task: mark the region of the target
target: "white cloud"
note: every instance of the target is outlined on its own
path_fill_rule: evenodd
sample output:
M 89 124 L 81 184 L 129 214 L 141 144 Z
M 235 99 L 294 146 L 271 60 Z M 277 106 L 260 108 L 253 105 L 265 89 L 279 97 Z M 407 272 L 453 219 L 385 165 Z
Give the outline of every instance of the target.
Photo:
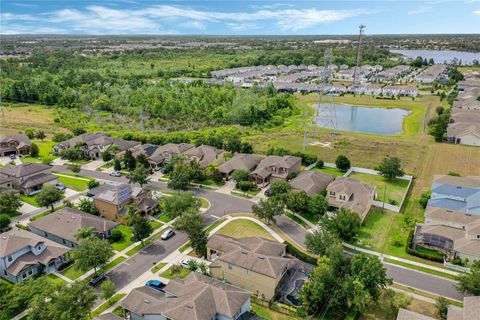
M 435 8 L 432 6 L 423 6 L 416 9 L 409 11 L 408 14 L 411 15 L 423 14 L 424 13 L 430 12 Z
M 206 30 L 208 24 L 221 24 L 227 28 L 238 31 L 262 27 L 277 28 L 283 31 L 297 31 L 313 27 L 321 24 L 339 21 L 367 13 L 363 10 L 321 10 L 314 8 L 298 9 L 282 6 L 268 6 L 249 11 L 232 12 L 211 10 L 172 5 L 163 5 L 151 6 L 135 9 L 120 9 L 97 5 L 88 5 L 84 10 L 72 9 L 67 8 L 45 13 L 35 17 L 28 15 L 16 15 L 9 13 L 2 14 L 2 21 L 12 20 L 21 21 L 36 19 L 42 22 L 42 28 L 56 28 L 60 25 L 67 30 L 78 33 L 103 34 L 174 33 L 179 29 Z M 38 30 L 33 29 L 29 31 L 37 34 Z M 162 26 L 168 26 L 168 31 Z
M 480 15 L 480 10 L 477 10 L 472 13 L 479 15 Z

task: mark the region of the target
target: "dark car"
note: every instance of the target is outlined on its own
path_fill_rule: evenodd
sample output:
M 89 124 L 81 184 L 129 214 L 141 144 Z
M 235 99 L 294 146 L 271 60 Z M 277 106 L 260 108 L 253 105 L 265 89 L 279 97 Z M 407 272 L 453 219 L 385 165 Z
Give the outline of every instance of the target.
M 88 283 L 89 286 L 94 287 L 106 280 L 108 278 L 104 275 L 99 275 L 97 276 L 92 278 Z
M 14 154 L 12 154 L 8 157 L 11 157 L 9 158 L 13 160 L 16 159 L 16 155 Z
M 65 185 L 61 183 L 58 183 L 55 185 L 58 190 L 65 191 L 67 189 Z
M 172 229 L 170 229 L 166 231 L 161 235 L 161 239 L 163 240 L 167 240 L 173 236 L 175 235 L 175 231 Z
M 146 282 L 146 286 L 156 290 L 159 291 L 163 292 L 165 290 L 163 290 L 166 285 L 167 284 L 165 284 L 159 280 L 150 280 Z
M 265 194 L 266 197 L 270 197 L 271 196 L 271 192 L 270 188 L 266 190 L 264 194 Z

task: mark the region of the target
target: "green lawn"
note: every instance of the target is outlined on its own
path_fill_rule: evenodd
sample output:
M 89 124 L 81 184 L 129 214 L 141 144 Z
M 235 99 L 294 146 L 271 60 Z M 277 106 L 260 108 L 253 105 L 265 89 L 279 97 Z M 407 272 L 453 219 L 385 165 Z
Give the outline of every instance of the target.
M 71 266 L 61 272 L 61 274 L 67 277 L 72 280 L 75 280 L 85 273 L 84 271 L 78 270 L 75 268 L 75 264 L 74 262 Z
M 218 183 L 210 179 L 205 180 L 200 182 L 196 181 L 193 182 L 196 183 L 203 185 L 208 186 L 222 187 L 223 185 L 222 183 Z
M 180 250 L 178 251 L 182 253 L 190 247 L 191 242 L 189 241 L 183 245 L 177 250 Z
M 250 308 L 251 308 L 252 313 L 253 312 L 259 316 L 267 320 L 295 320 L 300 318 L 293 317 L 273 310 L 272 310 L 260 305 L 252 303 Z
M 336 168 L 324 167 L 320 169 L 321 168 L 315 167 L 310 170 L 315 171 L 322 172 L 338 176 L 342 176 L 346 173 L 345 172 L 340 170 Z
M 204 209 L 208 208 L 210 204 L 208 200 L 204 198 L 200 197 L 197 198 L 199 199 L 201 204 L 201 208 L 206 208 Z
M 149 222 L 153 229 L 153 230 L 157 229 L 162 226 L 163 226 L 163 223 L 160 222 L 155 220 L 150 220 Z
M 235 188 L 234 187 L 234 191 L 238 193 L 243 193 L 241 194 L 245 193 L 252 196 L 256 196 L 260 191 L 260 189 L 258 188 L 251 189 L 247 191 L 243 191 L 239 189 Z
M 442 258 L 445 256 L 440 251 L 423 247 L 422 246 L 418 246 L 414 249 L 417 251 L 421 253 L 428 254 L 434 256 L 435 256 L 438 258 Z
M 20 194 L 20 200 L 36 207 L 40 207 L 40 206 L 37 202 L 34 195 L 33 196 L 23 195 L 25 194 Z
M 164 262 L 160 263 L 159 263 L 156 265 L 151 269 L 152 273 L 156 273 L 166 265 L 168 264 Z
M 118 293 L 120 294 L 116 294 L 108 301 L 106 301 L 94 310 L 91 313 L 91 318 L 94 318 L 101 314 L 105 311 L 111 306 L 122 299 L 122 298 L 126 296 L 126 294 L 124 293 Z
M 125 249 L 130 246 L 133 242 L 131 239 L 132 233 L 132 229 L 129 227 L 121 224 L 117 226 L 117 230 L 121 231 L 123 235 L 123 237 L 120 241 L 111 243 L 114 250 L 121 251 Z
M 160 274 L 161 277 L 169 279 L 184 278 L 193 271 L 190 270 L 182 267 L 181 267 L 179 271 L 179 273 L 172 273 L 172 268 L 170 267 L 169 269 Z
M 166 214 L 163 214 L 159 216 L 158 215 L 157 219 L 165 223 L 167 223 L 173 219 L 171 218 Z
M 294 221 L 298 224 L 302 226 L 307 229 L 311 228 L 301 219 L 292 213 L 287 211 L 285 214 L 288 217 Z
M 38 146 L 39 150 L 39 156 L 34 158 L 30 157 L 30 156 L 22 158 L 22 162 L 41 162 L 46 159 L 53 160 L 55 157 L 51 155 L 52 150 L 53 146 L 58 143 L 48 140 L 44 140 L 34 139 L 30 141 Z
M 48 281 L 58 285 L 66 285 L 67 283 L 68 282 L 54 274 L 49 274 L 44 277 L 48 280 Z
M 236 238 L 254 237 L 257 236 L 276 241 L 274 237 L 261 226 L 254 222 L 250 220 L 244 219 L 237 219 L 239 220 L 234 220 L 230 222 L 217 231 L 217 234 L 227 235 Z
M 404 196 L 407 191 L 409 181 L 397 178 L 393 180 L 388 180 L 381 176 L 363 173 L 356 172 L 352 172 L 348 177 L 362 182 L 368 185 L 375 186 L 376 188 L 377 198 L 376 200 L 388 203 L 392 200 L 396 202 L 396 205 L 400 205 L 401 202 Z M 385 184 L 386 186 L 386 197 L 385 194 Z
M 66 187 L 80 192 L 85 190 L 88 189 L 88 181 L 72 177 L 69 177 L 59 176 L 59 182 L 65 185 Z
M 50 210 L 48 210 L 40 214 L 34 216 L 30 218 L 30 221 L 34 221 L 43 217 L 51 213 Z

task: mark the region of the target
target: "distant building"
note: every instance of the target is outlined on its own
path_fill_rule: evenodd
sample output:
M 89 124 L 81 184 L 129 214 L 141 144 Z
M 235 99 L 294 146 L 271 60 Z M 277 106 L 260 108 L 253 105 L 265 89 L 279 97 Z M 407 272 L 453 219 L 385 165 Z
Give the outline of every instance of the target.
M 118 224 L 109 220 L 84 212 L 74 208 L 65 207 L 57 211 L 46 216 L 31 222 L 29 225 L 31 232 L 43 237 L 47 238 L 55 242 L 66 246 L 72 248 L 78 243 L 78 239 L 75 236 L 80 229 L 86 229 L 93 228 L 92 236 L 98 237 L 102 239 L 109 239 L 111 232 Z
M 15 282 L 19 282 L 38 274 L 44 273 L 48 274 L 57 271 L 59 267 L 69 259 L 69 249 L 65 246 L 61 245 L 30 232 L 19 229 L 17 230 L 11 230 L 0 234 L 0 275 L 10 281 Z
M 452 305 L 448 306 L 447 316 L 446 320 L 479 320 L 480 302 L 480 296 L 471 296 L 469 297 L 464 297 L 463 302 L 463 308 Z M 434 318 L 401 308 L 398 313 L 397 320 L 434 320 Z
M 143 144 L 139 145 L 136 145 L 127 150 L 129 150 L 132 152 L 132 156 L 136 158 L 140 155 L 145 155 L 147 158 L 151 156 L 157 150 L 159 146 L 158 145 L 150 144 Z M 123 158 L 125 154 L 126 150 L 125 151 L 119 152 L 117 155 L 118 158 Z
M 442 208 L 474 215 L 480 215 L 480 177 L 471 176 L 469 177 L 458 177 L 446 175 L 436 175 L 431 188 L 432 195 L 427 205 L 431 207 Z
M 24 134 L 6 134 L 4 135 L 0 135 L 0 157 L 12 155 L 24 156 L 29 154 L 30 150 L 30 139 Z
M 420 74 L 415 77 L 415 82 L 425 83 L 429 83 L 434 81 L 438 81 L 445 80 L 447 77 L 447 65 L 443 64 L 435 64 L 431 66 L 422 71 Z
M 4 167 L 0 169 L 0 177 L 2 181 L 11 181 L 11 186 L 22 193 L 28 195 L 34 194 L 40 191 L 44 184 L 54 184 L 58 183 L 58 177 L 50 173 L 51 167 L 40 163 L 31 162 L 33 163 L 24 163 L 17 165 L 8 164 Z

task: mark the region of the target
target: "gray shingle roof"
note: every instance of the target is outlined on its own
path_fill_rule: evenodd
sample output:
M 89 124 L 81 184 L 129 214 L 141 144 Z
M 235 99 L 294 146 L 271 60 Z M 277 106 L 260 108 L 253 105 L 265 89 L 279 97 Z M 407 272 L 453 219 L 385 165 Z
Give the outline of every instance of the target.
M 252 171 L 259 164 L 263 157 L 257 155 L 249 154 L 236 154 L 233 158 L 221 165 L 219 167 L 220 172 L 224 174 L 229 174 L 235 170 L 241 170 Z
M 290 184 L 293 189 L 306 191 L 307 195 L 311 196 L 322 191 L 326 189 L 329 184 L 335 180 L 335 176 L 330 174 L 325 173 L 316 171 L 301 171 L 295 178 L 290 181 Z
M 48 170 L 52 167 L 39 163 L 32 162 L 30 163 L 23 163 L 19 165 L 16 165 L 8 164 L 4 167 L 0 169 L 0 173 L 4 174 L 11 177 L 19 178 L 36 173 L 43 172 Z

